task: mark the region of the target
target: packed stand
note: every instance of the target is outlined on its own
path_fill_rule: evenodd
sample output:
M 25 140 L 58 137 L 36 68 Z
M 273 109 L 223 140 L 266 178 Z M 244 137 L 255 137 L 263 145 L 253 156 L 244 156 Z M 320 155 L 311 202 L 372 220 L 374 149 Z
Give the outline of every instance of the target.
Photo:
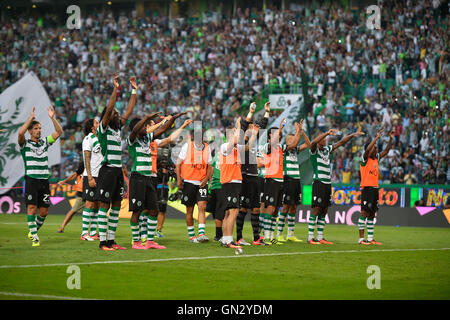
M 63 177 L 71 173 L 81 158 L 82 122 L 88 118 L 98 116 L 106 105 L 111 89 L 110 80 L 112 74 L 118 73 L 125 79 L 134 74 L 140 82 L 136 109 L 138 115 L 151 111 L 188 112 L 189 118 L 203 121 L 204 127 L 226 128 L 235 120 L 242 104 L 252 99 L 269 87 L 282 88 L 283 92 L 294 93 L 302 79 L 302 70 L 309 79 L 309 94 L 314 101 L 308 106 L 312 110 L 307 116 L 311 135 L 332 128 L 339 128 L 344 135 L 361 127 L 372 138 L 379 127 L 395 131 L 395 143 L 388 157 L 380 163 L 383 183 L 450 183 L 448 131 L 449 126 L 448 83 L 449 59 L 445 51 L 448 41 L 447 4 L 436 0 L 431 2 L 419 1 L 382 1 L 381 30 L 367 29 L 365 10 L 345 9 L 337 4 L 307 7 L 293 4 L 284 13 L 269 6 L 264 12 L 239 8 L 234 16 L 229 17 L 219 12 L 210 11 L 203 13 L 198 21 L 192 22 L 179 18 L 170 20 L 164 16 L 149 15 L 139 19 L 135 11 L 118 14 L 95 12 L 87 16 L 80 30 L 68 30 L 48 14 L 41 20 L 27 17 L 6 21 L 0 29 L 0 39 L 4 45 L 0 57 L 0 92 L 32 70 L 38 75 L 55 106 L 65 134 L 62 147 L 62 165 L 54 168 L 53 178 Z M 361 151 L 356 145 L 364 145 L 365 138 L 360 138 L 335 157 L 333 182 L 358 183 Z M 124 79 L 115 106 L 121 113 L 126 107 L 130 93 Z

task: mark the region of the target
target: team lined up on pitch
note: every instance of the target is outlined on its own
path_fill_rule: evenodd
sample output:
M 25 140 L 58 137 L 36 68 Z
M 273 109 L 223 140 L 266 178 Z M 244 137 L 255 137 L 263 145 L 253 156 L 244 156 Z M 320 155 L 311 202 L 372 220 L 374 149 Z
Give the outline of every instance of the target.
M 264 117 L 258 122 L 253 120 L 256 104 L 252 102 L 248 115 L 237 120 L 234 128 L 226 131 L 226 142 L 205 141 L 202 130 L 191 130 L 178 155 L 175 168 L 178 188 L 181 192 L 181 203 L 186 206 L 186 222 L 189 241 L 193 243 L 207 242 L 206 227 L 206 211 L 213 213 L 216 229 L 214 240 L 229 248 L 240 248 L 244 245 L 279 245 L 286 241 L 301 242 L 295 235 L 295 215 L 301 200 L 301 186 L 298 153 L 309 148 L 310 159 L 313 167 L 312 210 L 308 223 L 308 244 L 334 244 L 324 238 L 325 217 L 331 202 L 331 163 L 333 152 L 355 137 L 365 135 L 360 130 L 343 138 L 334 144 L 328 144 L 327 137 L 337 135 L 336 130 L 332 129 L 318 135 L 311 141 L 303 130 L 303 120 L 294 124 L 295 132 L 286 134 L 285 142 L 281 143 L 286 120 L 278 127 L 268 128 L 266 143 L 257 144 L 261 129 L 266 129 L 270 113 L 270 104 L 266 102 Z M 114 87 L 108 105 L 101 114 L 100 121 L 89 119 L 84 123 L 83 162 L 77 173 L 80 177 L 78 184 L 84 201 L 83 220 L 81 239 L 89 241 L 99 240 L 99 248 L 106 251 L 123 250 L 127 249 L 116 243 L 115 236 L 118 224 L 120 206 L 124 193 L 124 181 L 122 167 L 122 130 L 127 124 L 130 132 L 126 142 L 133 165 L 129 179 L 129 209 L 132 213 L 130 221 L 133 249 L 166 249 L 154 240 L 157 222 L 158 208 L 155 180 L 157 169 L 157 150 L 178 140 L 183 130 L 193 123 L 188 119 L 165 139 L 157 139 L 172 127 L 177 119 L 186 113 L 161 116 L 159 112 L 129 120 L 134 110 L 137 86 L 135 77 L 130 78 L 129 82 L 133 89 L 126 112 L 121 116 L 115 106 L 119 80 L 117 75 L 113 81 Z M 42 126 L 35 118 L 35 107 L 19 131 L 18 141 L 25 166 L 25 199 L 27 208 L 28 236 L 34 246 L 40 246 L 38 231 L 45 221 L 50 203 L 48 156 L 47 149 L 64 133 L 55 116 L 55 110 L 49 106 L 48 114 L 54 124 L 55 132 L 41 139 Z M 362 245 L 382 244 L 374 240 L 374 218 L 378 208 L 378 161 L 386 156 L 391 146 L 393 132 L 385 150 L 378 152 L 377 143 L 383 133 L 381 129 L 375 138 L 364 145 L 363 159 L 360 164 L 362 197 L 362 214 L 358 221 L 359 238 L 358 243 Z M 244 240 L 242 232 L 246 213 L 250 211 L 253 240 L 251 244 Z M 198 208 L 198 231 L 196 236 L 193 215 L 195 204 Z M 286 220 L 288 225 L 287 237 L 282 236 Z M 236 223 L 236 241 L 233 240 L 233 231 Z M 28 130 L 30 140 L 24 137 Z M 367 240 L 363 237 L 367 228 Z M 276 237 L 275 232 L 278 217 Z

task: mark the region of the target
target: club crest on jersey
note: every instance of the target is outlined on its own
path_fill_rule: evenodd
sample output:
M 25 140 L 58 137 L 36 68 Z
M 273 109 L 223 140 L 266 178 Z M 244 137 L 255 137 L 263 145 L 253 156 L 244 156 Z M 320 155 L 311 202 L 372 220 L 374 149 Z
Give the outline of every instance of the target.
M 319 149 L 318 148 L 318 153 L 323 160 L 327 162 L 329 161 L 329 154 L 328 150 L 324 149 L 326 150 L 322 151 Z
M 99 153 L 101 151 L 101 147 L 102 146 L 98 145 L 92 149 L 92 152 L 97 153 Z
M 30 150 L 36 154 L 36 155 L 40 156 L 45 152 L 44 148 L 40 147 L 30 147 Z

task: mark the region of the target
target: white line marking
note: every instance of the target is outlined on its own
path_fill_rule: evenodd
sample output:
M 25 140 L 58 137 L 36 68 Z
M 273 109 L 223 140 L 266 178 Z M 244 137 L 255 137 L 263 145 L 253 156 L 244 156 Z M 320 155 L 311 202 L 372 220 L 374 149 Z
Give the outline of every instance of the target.
M 0 292 L 0 295 L 12 296 L 29 297 L 46 298 L 53 299 L 72 300 L 100 300 L 98 299 L 91 299 L 75 297 L 56 296 L 50 295 L 30 294 L 24 293 L 4 292 Z
M 342 253 L 360 253 L 383 252 L 400 252 L 423 251 L 435 251 L 450 250 L 450 248 L 417 248 L 415 249 L 385 249 L 363 250 L 318 251 L 314 252 L 294 252 L 280 253 L 260 254 L 224 256 L 187 257 L 171 258 L 159 259 L 137 260 L 102 261 L 84 262 L 58 263 L 54 264 L 26 265 L 0 265 L 0 269 L 30 268 L 41 267 L 51 267 L 75 265 L 83 265 L 106 264 L 140 263 L 161 262 L 177 261 L 196 260 L 219 259 L 237 258 L 258 257 L 278 256 L 293 255 L 308 255 L 312 254 L 335 253 L 333 254 Z
M 26 227 L 26 220 L 24 223 L 14 222 L 0 222 L 0 224 L 9 225 L 25 225 Z M 46 225 L 59 225 L 61 224 L 55 223 L 43 223 Z

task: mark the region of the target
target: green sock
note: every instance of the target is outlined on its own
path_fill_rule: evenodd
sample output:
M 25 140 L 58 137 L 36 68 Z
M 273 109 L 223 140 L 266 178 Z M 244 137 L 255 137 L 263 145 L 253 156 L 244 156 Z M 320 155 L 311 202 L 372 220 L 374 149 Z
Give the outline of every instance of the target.
M 271 223 L 271 215 L 269 214 L 264 213 L 263 216 L 264 225 L 263 229 L 264 235 L 263 234 L 264 239 L 270 239 Z
M 118 225 L 119 217 L 120 206 L 119 208 L 115 207 L 112 207 L 109 214 L 108 223 L 108 232 L 107 236 L 108 240 L 110 240 L 114 241 L 115 239 L 115 233 L 117 229 Z
M 204 235 L 205 235 L 205 224 L 198 224 L 198 234 L 199 236 Z
M 374 238 L 374 219 L 367 218 L 367 239 L 369 242 L 373 240 Z
M 319 240 L 319 241 L 323 239 L 323 232 L 325 224 L 325 216 L 319 216 L 317 222 L 317 240 Z
M 82 231 L 81 235 L 88 234 L 89 228 L 89 220 L 91 213 L 91 209 L 86 207 L 83 209 L 82 218 Z
M 97 233 L 97 227 L 98 213 L 98 209 L 91 209 L 90 222 L 90 236 L 95 236 Z
M 153 241 L 156 230 L 157 222 L 157 216 L 154 217 L 150 215 L 148 217 L 148 227 L 147 240 L 149 241 Z
M 146 239 L 147 238 L 148 228 L 148 213 L 141 212 L 139 219 L 140 238 L 142 239 Z
M 34 215 L 27 215 L 27 221 L 28 227 L 30 232 L 33 237 L 37 236 L 37 233 L 36 218 Z
M 98 222 L 99 236 L 99 240 L 102 241 L 106 241 L 107 237 L 107 213 L 108 209 L 99 208 L 98 215 Z
M 46 216 L 42 217 L 38 214 L 36 216 L 36 221 L 35 219 L 36 223 L 37 229 L 38 231 L 44 223 Z
M 295 218 L 296 214 L 294 213 L 288 213 L 287 219 L 288 225 L 288 237 L 290 237 L 294 236 L 295 224 Z
M 280 212 L 278 220 L 278 222 L 277 237 L 282 235 L 284 228 L 287 215 L 287 213 Z
M 132 238 L 133 242 L 135 242 L 139 241 L 140 236 L 139 233 L 139 223 L 134 223 L 130 221 L 130 225 L 132 234 Z
M 366 217 L 360 216 L 358 220 L 358 228 L 359 230 L 363 230 L 365 229 Z
M 271 228 L 270 232 L 271 230 L 270 238 L 272 239 L 274 238 L 274 234 L 275 228 L 276 227 L 277 217 L 271 215 L 270 218 L 271 216 Z
M 195 238 L 195 231 L 194 226 L 187 226 L 188 231 L 188 235 L 191 240 L 194 236 Z
M 308 222 L 308 241 L 314 238 L 314 233 L 316 224 L 317 216 L 316 216 L 312 214 L 311 213 Z

